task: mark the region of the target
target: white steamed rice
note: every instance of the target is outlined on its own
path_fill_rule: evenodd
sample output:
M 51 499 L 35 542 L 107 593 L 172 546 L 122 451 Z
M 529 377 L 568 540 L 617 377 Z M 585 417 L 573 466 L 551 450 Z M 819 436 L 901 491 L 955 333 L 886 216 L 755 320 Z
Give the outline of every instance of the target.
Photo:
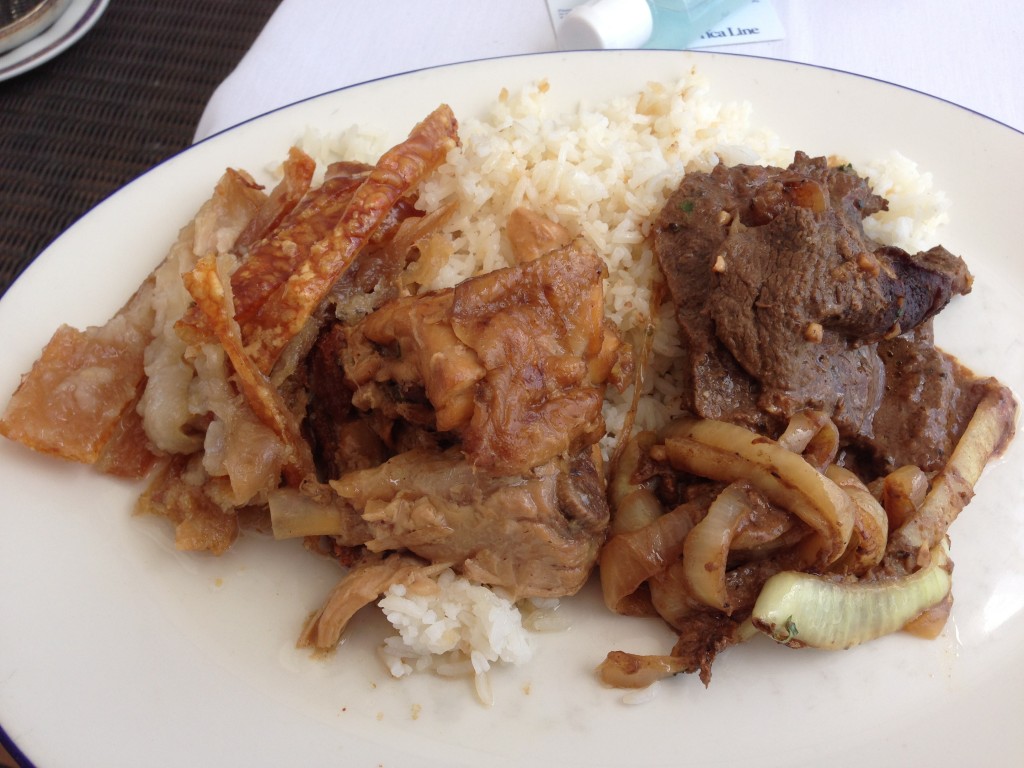
M 444 676 L 473 675 L 478 698 L 490 705 L 492 696 L 487 674 L 492 664 L 499 662 L 518 664 L 528 661 L 533 654 L 519 609 L 514 602 L 492 589 L 475 584 L 447 569 L 438 576 L 434 584 L 414 592 L 402 584 L 391 586 L 378 604 L 398 634 L 386 639 L 380 650 L 381 657 L 393 676 L 402 677 L 417 671 L 429 670 Z

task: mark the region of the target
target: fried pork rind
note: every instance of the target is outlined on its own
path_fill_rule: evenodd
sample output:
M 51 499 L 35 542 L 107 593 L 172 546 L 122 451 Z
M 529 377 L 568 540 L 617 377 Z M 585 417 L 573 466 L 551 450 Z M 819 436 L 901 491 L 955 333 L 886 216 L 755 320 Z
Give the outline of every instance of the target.
M 0 424 L 0 431 L 7 437 L 21 442 L 35 450 L 62 458 L 92 464 L 98 461 L 106 445 L 132 410 L 144 381 L 143 352 L 148 336 L 148 311 L 136 308 L 103 327 L 79 331 L 66 325 L 58 329 L 12 398 Z M 139 301 L 148 300 L 150 291 L 147 287 Z M 138 312 L 144 315 L 139 323 Z
M 190 416 L 183 404 L 191 373 L 180 374 L 176 360 L 183 346 L 162 357 L 158 349 L 169 340 L 167 330 L 175 318 L 173 307 L 168 307 L 167 283 L 201 251 L 229 246 L 263 203 L 265 196 L 248 176 L 229 170 L 216 186 L 214 194 L 185 228 L 165 261 L 147 279 L 123 308 L 103 326 L 80 331 L 64 326 L 57 331 L 9 403 L 0 424 L 1 433 L 36 450 L 67 459 L 98 465 L 101 470 L 136 477 L 145 476 L 164 447 L 195 446 L 195 440 L 181 433 Z M 136 405 L 145 415 L 147 403 L 157 400 L 162 423 L 136 417 Z M 108 444 L 119 460 L 101 460 Z
M 307 195 L 280 219 L 276 227 L 269 228 L 260 238 L 245 246 L 236 245 L 235 250 L 245 254 L 245 259 L 231 277 L 232 290 L 235 302 L 236 320 L 245 324 L 259 312 L 269 298 L 309 256 L 310 249 L 336 227 L 357 189 L 366 179 L 372 166 L 344 163 L 329 168 L 321 185 Z M 293 163 L 285 163 L 285 179 Z
M 189 342 L 178 333 L 178 324 L 189 311 L 192 298 L 182 282 L 181 275 L 191 270 L 202 255 L 227 253 L 240 235 L 258 218 L 271 201 L 247 174 L 229 169 L 216 184 L 211 198 L 202 205 L 193 220 L 183 228 L 164 261 L 154 272 L 152 341 L 145 348 L 145 384 L 142 390 L 139 407 L 146 433 L 155 450 L 164 454 L 187 454 L 199 449 L 203 441 L 203 423 L 195 423 L 203 411 L 189 400 L 196 376 L 195 367 L 186 356 Z
M 282 180 L 274 189 L 242 231 L 238 235 L 233 244 L 233 250 L 240 253 L 247 253 L 252 245 L 258 242 L 279 228 L 284 218 L 307 196 L 316 167 L 316 162 L 298 147 L 292 147 L 282 167 Z
M 205 330 L 224 350 L 234 369 L 236 382 L 247 403 L 259 420 L 275 434 L 285 448 L 286 454 L 285 475 L 290 485 L 296 486 L 305 478 L 315 474 L 310 448 L 301 435 L 298 420 L 284 401 L 282 395 L 259 370 L 243 349 L 238 325 L 234 318 L 233 303 L 230 293 L 226 288 L 229 282 L 218 268 L 218 260 L 212 257 L 203 257 L 192 271 L 183 275 L 185 284 L 205 319 Z
M 391 238 L 412 212 L 414 188 L 458 142 L 455 118 L 444 105 L 415 127 L 408 139 L 384 155 L 376 167 L 342 162 L 328 167 L 323 185 L 310 189 L 316 163 L 295 147 L 282 166 L 282 180 L 268 195 L 245 172 L 229 169 L 158 267 L 124 308 L 104 326 L 80 331 L 65 327 L 58 330 L 11 400 L 0 424 L 0 433 L 42 452 L 92 464 L 102 471 L 142 478 L 158 460 L 165 465 L 137 506 L 140 512 L 163 514 L 175 523 L 181 548 L 223 551 L 237 533 L 237 511 L 266 504 L 267 494 L 283 483 L 296 487 L 315 472 L 310 448 L 299 428 L 304 404 L 284 376 L 272 382 L 265 375 L 290 342 L 315 338 L 318 305 L 365 246 Z M 245 333 L 258 338 L 247 349 L 242 342 Z M 292 370 L 302 351 L 297 349 L 288 359 Z
M 136 514 L 152 514 L 168 518 L 175 525 L 175 544 L 178 549 L 190 551 L 207 551 L 213 554 L 223 554 L 238 537 L 239 527 L 237 515 L 230 509 L 226 510 L 214 502 L 206 490 L 210 479 L 201 466 L 201 457 L 197 454 L 192 456 L 179 456 L 163 466 L 136 504 Z
M 252 317 L 240 323 L 246 350 L 261 371 L 269 372 L 289 341 L 298 334 L 328 295 L 332 287 L 384 222 L 394 206 L 445 159 L 449 151 L 458 145 L 457 122 L 448 105 L 442 105 L 415 127 L 406 140 L 383 155 L 367 178 L 356 190 L 337 224 L 329 234 L 312 245 L 307 259 L 296 266 L 274 290 Z

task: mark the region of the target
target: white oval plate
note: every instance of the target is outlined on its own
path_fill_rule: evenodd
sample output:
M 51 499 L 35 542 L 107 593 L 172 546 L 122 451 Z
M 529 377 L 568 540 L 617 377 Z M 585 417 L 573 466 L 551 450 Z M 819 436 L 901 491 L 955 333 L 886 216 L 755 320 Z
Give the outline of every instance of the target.
M 666 681 L 654 701 L 631 707 L 597 681 L 592 671 L 610 649 L 664 653 L 674 638 L 657 622 L 611 616 L 593 588 L 562 606 L 573 623 L 569 632 L 539 636 L 531 665 L 494 673 L 495 707 L 477 704 L 468 683 L 428 677 L 393 682 L 373 654 L 386 626 L 378 616 L 361 617 L 337 655 L 319 662 L 292 648 L 298 627 L 334 582 L 335 568 L 292 546 L 247 535 L 223 558 L 178 554 L 162 521 L 129 516 L 138 487 L 39 456 L 5 441 L 0 450 L 0 723 L 19 748 L 39 766 L 411 765 L 584 766 L 1008 765 L 1024 763 L 1024 731 L 1019 722 L 1024 684 L 1024 439 L 984 475 L 978 495 L 952 529 L 956 604 L 944 634 L 933 642 L 899 634 L 846 652 L 793 651 L 762 639 L 722 654 L 707 691 L 694 676 Z M 857 163 L 895 148 L 918 161 L 952 197 L 952 220 L 941 242 L 965 257 L 977 277 L 973 293 L 944 312 L 936 330 L 941 343 L 978 371 L 992 374 L 1024 393 L 1024 261 L 1019 256 L 1020 194 L 1015 172 L 1024 167 L 1024 136 L 942 101 L 867 79 L 801 65 L 719 54 L 633 51 L 541 55 L 464 64 L 404 75 L 329 94 L 259 118 L 195 146 L 127 186 L 78 222 L 35 262 L 0 302 L 0 391 L 5 399 L 60 322 L 80 327 L 105 321 L 153 267 L 228 165 L 258 170 L 280 159 L 308 125 L 339 130 L 353 123 L 387 128 L 395 142 L 442 100 L 463 116 L 475 114 L 502 89 L 548 77 L 554 101 L 565 104 L 635 91 L 647 79 L 671 79 L 695 65 L 709 77 L 717 98 L 751 100 L 757 121 L 775 129 L 789 146 L 813 153 L 840 153 Z
M 92 28 L 106 9 L 110 0 L 73 0 L 48 29 L 18 46 L 0 55 L 0 81 L 7 80 L 41 65 L 60 54 L 76 42 Z

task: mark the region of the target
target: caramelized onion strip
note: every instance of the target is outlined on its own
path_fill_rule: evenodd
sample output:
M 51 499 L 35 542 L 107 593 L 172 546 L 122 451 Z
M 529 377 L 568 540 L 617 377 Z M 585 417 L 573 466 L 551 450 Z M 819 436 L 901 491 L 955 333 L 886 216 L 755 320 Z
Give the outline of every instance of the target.
M 743 520 L 751 511 L 745 482 L 734 482 L 727 486 L 712 502 L 706 515 L 694 527 L 686 537 L 683 548 L 683 567 L 689 592 L 700 601 L 729 615 L 732 611 L 726 586 L 726 568 L 731 541 Z
M 923 502 L 927 494 L 929 482 L 927 475 L 916 465 L 906 465 L 895 470 L 885 477 L 882 483 L 881 501 L 888 518 L 890 532 L 900 527 L 912 517 Z
M 748 557 L 761 557 L 795 545 L 808 534 L 808 529 L 798 518 L 774 506 L 765 504 L 764 508 L 756 509 L 752 515 L 743 520 L 731 543 L 731 551 L 743 553 Z
M 619 443 L 621 450 L 615 461 L 608 488 L 608 493 L 612 514 L 608 540 L 602 548 L 599 561 L 600 578 L 605 602 L 610 610 L 625 615 L 647 615 L 655 612 L 642 588 L 647 580 L 659 573 L 682 554 L 684 540 L 693 527 L 697 512 L 692 504 L 683 505 L 666 514 L 654 491 L 654 480 L 642 480 L 635 477 L 642 459 L 657 440 L 654 432 L 642 432 L 637 435 Z
M 642 528 L 613 536 L 605 544 L 601 551 L 599 563 L 602 592 L 607 607 L 614 612 L 625 614 L 633 614 L 637 612 L 630 597 L 649 579 L 662 571 L 682 554 L 684 541 L 693 528 L 693 515 L 692 504 L 683 505 L 661 516 Z
M 635 482 L 634 476 L 639 466 L 641 458 L 655 442 L 657 436 L 652 432 L 643 432 L 624 442 L 621 453 L 616 457 L 608 491 L 612 512 L 610 531 L 611 536 L 641 529 L 655 520 L 663 514 L 663 510 L 652 489 L 653 481 Z
M 607 685 L 617 688 L 632 689 L 645 688 L 658 681 L 682 673 L 687 673 L 693 671 L 683 658 L 669 655 L 641 655 L 618 651 L 608 652 L 606 659 L 597 668 L 599 678 Z
M 795 414 L 790 420 L 785 431 L 779 438 L 778 443 L 788 450 L 803 455 L 806 460 L 821 471 L 830 464 L 838 453 L 839 441 L 838 429 L 826 413 L 818 410 L 805 410 Z
M 823 411 L 817 410 L 805 410 L 792 415 L 783 433 L 778 439 L 779 444 L 785 448 L 795 453 L 802 453 L 827 420 L 828 416 Z
M 826 469 L 825 474 L 849 495 L 856 507 L 853 534 L 847 551 L 839 561 L 833 565 L 832 571 L 863 575 L 880 562 L 885 552 L 888 533 L 888 519 L 885 510 L 859 478 L 847 469 L 834 464 Z
M 973 496 L 974 487 L 989 460 L 1002 451 L 1013 435 L 1017 404 L 1009 389 L 992 380 L 945 467 L 935 477 L 924 501 L 914 515 L 894 532 L 888 541 L 887 556 L 899 559 L 916 559 L 918 554 L 934 548 L 941 542 L 951 524 Z
M 832 563 L 845 552 L 851 538 L 856 511 L 853 503 L 846 493 L 802 458 L 773 441 L 740 426 L 714 420 L 683 418 L 670 426 L 664 441 L 667 457 L 674 468 L 723 482 L 747 481 L 773 503 L 792 512 L 815 531 L 819 544 L 817 559 L 824 564 Z

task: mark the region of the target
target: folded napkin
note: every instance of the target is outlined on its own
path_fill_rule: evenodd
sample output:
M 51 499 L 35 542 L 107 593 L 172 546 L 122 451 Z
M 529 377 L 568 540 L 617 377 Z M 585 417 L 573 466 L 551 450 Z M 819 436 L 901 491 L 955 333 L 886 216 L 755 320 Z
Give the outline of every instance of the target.
M 341 87 L 422 68 L 468 60 L 553 50 L 556 44 L 545 0 L 340 0 L 284 0 L 235 71 L 214 94 L 198 126 L 197 139 L 274 108 Z
M 556 50 L 555 36 L 545 0 L 291 0 L 284 0 L 237 69 L 218 87 L 196 129 L 197 140 L 280 106 L 341 87 L 415 69 L 475 59 Z M 1024 130 L 1024 102 L 1015 83 L 1024 68 L 1024 48 L 1019 41 L 1024 25 L 1024 5 L 1018 0 L 989 0 L 985 4 L 926 0 L 860 0 L 856 2 L 802 2 L 798 0 L 761 0 L 773 3 L 785 29 L 785 39 L 711 49 L 805 62 L 869 76 L 938 96 Z

